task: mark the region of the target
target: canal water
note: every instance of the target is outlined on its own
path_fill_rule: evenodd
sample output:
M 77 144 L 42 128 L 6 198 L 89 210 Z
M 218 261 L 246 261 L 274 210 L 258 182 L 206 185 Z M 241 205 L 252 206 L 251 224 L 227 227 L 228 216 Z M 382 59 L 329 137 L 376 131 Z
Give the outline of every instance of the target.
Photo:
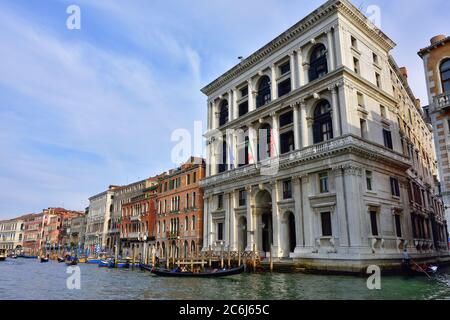
M 423 277 L 410 278 L 399 276 L 381 276 L 381 290 L 367 290 L 366 279 L 360 277 L 346 276 L 333 276 L 298 274 L 247 274 L 217 279 L 188 279 L 160 278 L 143 271 L 99 268 L 95 265 L 79 264 L 81 289 L 68 290 L 66 282 L 70 274 L 66 273 L 67 269 L 66 265 L 55 262 L 41 263 L 37 260 L 18 259 L 14 260 L 9 259 L 0 263 L 0 300 L 30 299 L 35 300 L 86 300 L 112 300 L 116 299 L 135 300 L 144 299 L 169 300 L 205 300 L 209 299 L 230 300 L 257 300 L 272 299 L 276 300 L 321 299 L 355 300 L 398 299 L 404 300 L 415 299 L 441 299 L 450 300 L 450 268 L 442 269 L 433 281 Z

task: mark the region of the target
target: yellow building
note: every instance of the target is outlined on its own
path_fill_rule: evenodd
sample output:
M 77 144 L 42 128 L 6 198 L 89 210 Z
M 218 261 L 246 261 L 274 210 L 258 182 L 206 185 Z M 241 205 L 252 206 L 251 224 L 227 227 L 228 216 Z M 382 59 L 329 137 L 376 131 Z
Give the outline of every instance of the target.
M 450 217 L 450 163 L 449 159 L 450 151 L 450 38 L 443 35 L 439 35 L 431 39 L 429 46 L 419 51 L 419 56 L 423 59 L 426 78 L 428 97 L 429 95 L 429 106 L 425 108 L 432 125 L 439 168 L 439 172 L 441 183 L 441 192 L 443 200 L 446 206 L 446 220 L 449 221 Z

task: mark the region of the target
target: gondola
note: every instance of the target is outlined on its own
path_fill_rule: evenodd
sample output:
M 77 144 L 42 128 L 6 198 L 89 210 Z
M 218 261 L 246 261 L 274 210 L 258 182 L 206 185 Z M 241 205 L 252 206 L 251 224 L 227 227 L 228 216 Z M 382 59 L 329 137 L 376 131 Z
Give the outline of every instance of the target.
M 72 259 L 70 260 L 66 260 L 66 262 L 65 262 L 67 266 L 76 266 L 78 263 L 76 259 Z
M 6 253 L 6 251 L 5 250 L 1 250 L 0 253 L 0 261 L 5 261 L 7 256 Z
M 152 272 L 151 271 L 153 270 L 153 266 L 152 265 L 140 264 L 139 266 L 141 270 L 146 271 Z
M 218 277 L 222 277 L 236 275 L 243 273 L 245 270 L 245 265 L 241 265 L 241 266 L 236 268 L 230 269 L 220 269 L 216 271 L 195 273 L 191 272 L 182 272 L 175 270 L 170 270 L 158 268 L 151 270 L 152 273 L 158 276 L 167 277 L 197 277 L 201 278 Z
M 404 264 L 403 266 L 403 270 L 407 275 L 412 276 L 430 276 L 436 274 L 438 270 L 438 266 L 433 265 L 429 264 L 420 266 L 415 264 L 408 265 Z
M 47 257 L 41 257 L 40 260 L 41 263 L 45 263 L 49 262 L 49 258 Z
M 101 267 L 106 268 L 104 267 L 109 268 L 114 268 L 115 266 L 115 264 L 113 260 L 99 260 L 98 262 L 98 266 Z
M 6 256 L 0 256 L 0 261 L 5 261 L 6 260 Z
M 65 262 L 65 258 L 61 257 L 58 257 L 57 259 L 58 263 L 64 263 Z

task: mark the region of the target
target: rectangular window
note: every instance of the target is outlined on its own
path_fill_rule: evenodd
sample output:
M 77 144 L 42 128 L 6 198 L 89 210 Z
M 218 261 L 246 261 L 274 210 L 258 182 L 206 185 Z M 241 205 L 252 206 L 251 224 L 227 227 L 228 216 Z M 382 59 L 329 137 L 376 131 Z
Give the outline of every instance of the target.
M 287 62 L 283 64 L 279 67 L 280 74 L 281 76 L 290 72 L 290 62 Z
M 327 237 L 331 237 L 332 235 L 331 212 L 323 212 L 322 211 L 321 216 L 322 235 L 322 236 Z
M 392 177 L 390 178 L 391 192 L 391 193 L 393 196 L 400 197 L 400 192 L 399 183 L 397 179 Z
M 372 187 L 373 189 L 372 182 L 372 172 L 370 171 L 366 171 L 366 186 L 367 190 L 371 191 L 373 190 Z
M 294 136 L 293 131 L 289 131 L 280 135 L 280 150 L 281 154 L 285 154 L 294 150 L 295 149 Z
M 291 111 L 280 115 L 279 119 L 280 127 L 280 128 L 284 127 L 293 123 L 293 112 Z
M 248 96 L 248 86 L 247 86 L 243 88 L 241 90 L 240 88 L 241 98 L 247 97 L 245 96 Z
M 197 179 L 197 174 L 195 171 L 193 174 L 193 183 L 196 183 Z
M 353 59 L 354 65 L 354 72 L 358 74 L 360 74 L 360 67 L 359 60 L 356 58 Z
M 386 111 L 386 107 L 384 106 L 380 106 L 380 114 L 383 119 L 386 119 L 387 117 Z
M 396 233 L 397 237 L 401 238 L 402 236 L 401 220 L 401 216 L 397 214 L 397 215 L 393 216 L 395 217 L 395 221 Z
M 351 46 L 355 49 L 359 48 L 358 47 L 357 41 L 355 37 L 351 36 Z
M 378 64 L 379 64 L 379 59 L 377 54 L 373 53 L 373 63 Z
M 371 228 L 372 234 L 373 236 L 377 236 L 379 235 L 378 230 L 377 213 L 376 211 L 372 211 L 370 212 Z
M 380 74 L 376 73 L 375 72 L 376 84 L 378 88 L 381 88 L 381 78 Z
M 190 183 L 190 177 L 189 173 L 186 177 L 186 185 L 189 185 Z
M 217 239 L 218 241 L 222 241 L 223 239 L 224 229 L 223 231 L 224 227 L 224 224 L 222 223 L 218 223 L 217 226 Z
M 243 102 L 238 106 L 239 110 L 239 117 L 240 117 L 248 113 L 248 107 L 249 109 L 248 101 L 244 101 L 246 102 Z
M 223 207 L 223 195 L 218 195 L 217 198 L 217 207 L 218 209 L 222 209 Z
M 366 108 L 365 107 L 364 97 L 362 93 L 358 92 L 357 91 L 357 96 L 358 106 L 362 108 Z
M 361 138 L 363 138 L 363 139 L 367 138 L 367 121 L 364 119 L 360 119 L 360 128 Z
M 278 84 L 278 96 L 281 97 L 291 92 L 291 78 L 287 79 Z
M 393 145 L 391 132 L 389 130 L 383 129 L 384 146 L 387 148 L 394 150 L 393 149 Z
M 283 181 L 283 199 L 291 199 L 292 197 L 292 184 L 291 180 L 285 180 L 287 181 Z
M 246 190 L 244 189 L 240 190 L 239 191 L 239 206 L 245 206 L 246 204 L 246 196 L 247 198 Z
M 319 179 L 320 193 L 328 193 L 329 191 L 328 177 L 328 173 L 327 172 L 319 174 Z

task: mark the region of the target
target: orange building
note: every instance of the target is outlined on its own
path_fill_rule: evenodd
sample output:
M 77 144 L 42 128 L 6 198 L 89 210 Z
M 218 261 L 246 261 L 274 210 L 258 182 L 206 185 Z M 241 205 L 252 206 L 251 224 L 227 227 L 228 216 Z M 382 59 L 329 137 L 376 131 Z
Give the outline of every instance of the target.
M 202 247 L 203 227 L 203 194 L 198 182 L 205 177 L 205 160 L 201 158 L 191 157 L 187 162 L 177 169 L 171 170 L 160 177 L 159 182 L 157 204 L 156 243 L 156 251 L 159 256 L 163 258 L 169 257 L 186 258 L 193 253 L 200 251 Z
M 67 210 L 63 208 L 49 208 L 43 210 L 43 222 L 40 240 L 40 250 L 45 251 L 57 252 L 58 251 L 63 250 L 64 246 L 69 245 L 65 242 L 66 236 L 65 229 L 62 227 L 66 224 L 64 222 L 67 220 L 84 215 L 84 212 L 73 211 Z
M 150 246 L 154 245 L 156 236 L 155 232 L 156 218 L 156 203 L 158 187 L 158 178 L 151 178 L 145 181 L 145 187 L 140 194 L 133 197 L 126 201 L 122 205 L 122 209 L 119 228 L 120 228 L 121 250 L 120 254 L 130 257 L 134 254 L 134 258 L 140 258 L 145 259 L 148 254 Z

